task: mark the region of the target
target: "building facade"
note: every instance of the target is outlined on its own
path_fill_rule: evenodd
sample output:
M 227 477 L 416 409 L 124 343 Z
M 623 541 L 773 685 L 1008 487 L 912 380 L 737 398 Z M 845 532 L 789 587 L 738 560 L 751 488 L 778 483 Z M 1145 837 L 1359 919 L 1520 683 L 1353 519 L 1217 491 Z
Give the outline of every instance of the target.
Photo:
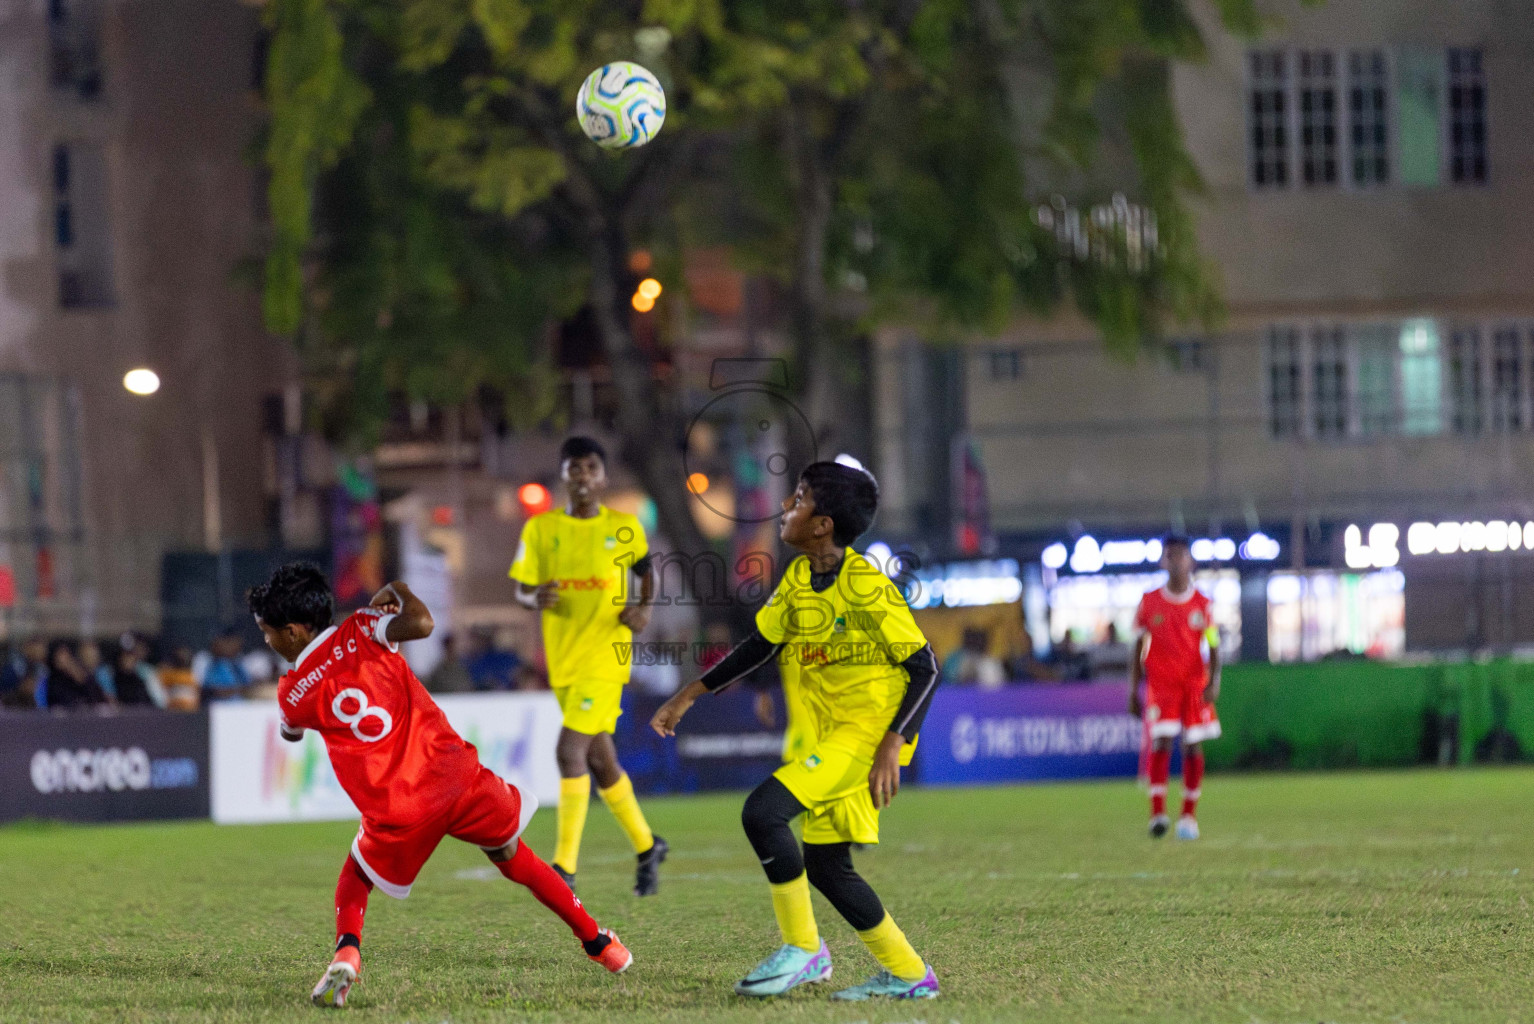
M 105 634 L 131 627 L 155 631 L 160 625 L 161 564 L 165 551 L 266 547 L 271 533 L 274 449 L 262 436 L 281 432 L 281 393 L 294 377 L 286 347 L 262 329 L 258 291 L 261 183 L 255 145 L 261 119 L 259 12 L 235 0 L 0 0 L 0 395 L 0 598 L 6 629 Z M 124 389 L 124 374 L 142 366 L 159 375 L 159 391 L 142 397 Z
M 1534 23 L 1524 5 L 1496 0 L 1335 0 L 1324 5 L 1265 4 L 1270 28 L 1255 42 L 1226 35 L 1205 6 L 1209 61 L 1175 70 L 1175 90 L 1187 142 L 1207 186 L 1196 202 L 1203 255 L 1218 269 L 1229 314 L 1217 330 L 1172 337 L 1165 354 L 1127 363 L 1112 359 L 1087 324 L 1060 318 L 946 352 L 895 333 L 880 347 L 880 441 L 893 536 L 919 536 L 960 516 L 957 452 L 978 451 L 989 493 L 990 529 L 1001 552 L 1034 563 L 1057 542 L 1044 570 L 1070 575 L 1079 539 L 1151 538 L 1171 528 L 1201 538 L 1277 545 L 1272 563 L 1247 567 L 1242 553 L 1222 562 L 1243 573 L 1327 569 L 1404 573 L 1407 648 L 1499 647 L 1534 641 L 1534 556 L 1524 538 L 1534 514 L 1534 240 L 1522 222 L 1534 203 L 1534 130 L 1522 98 L 1534 91 Z M 904 420 L 901 388 L 940 396 L 921 425 Z

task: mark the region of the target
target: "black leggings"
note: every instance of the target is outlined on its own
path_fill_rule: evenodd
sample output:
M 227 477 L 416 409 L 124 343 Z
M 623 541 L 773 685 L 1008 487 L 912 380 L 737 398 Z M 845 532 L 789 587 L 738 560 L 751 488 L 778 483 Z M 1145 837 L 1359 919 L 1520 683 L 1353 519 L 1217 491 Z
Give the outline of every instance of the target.
M 780 884 L 792 881 L 803 873 L 855 930 L 864 931 L 876 926 L 884 919 L 885 911 L 877 895 L 853 867 L 849 843 L 821 844 L 804 843 L 802 856 L 788 823 L 807 809 L 776 777 L 770 777 L 748 796 L 742 811 L 742 824 L 770 882 Z

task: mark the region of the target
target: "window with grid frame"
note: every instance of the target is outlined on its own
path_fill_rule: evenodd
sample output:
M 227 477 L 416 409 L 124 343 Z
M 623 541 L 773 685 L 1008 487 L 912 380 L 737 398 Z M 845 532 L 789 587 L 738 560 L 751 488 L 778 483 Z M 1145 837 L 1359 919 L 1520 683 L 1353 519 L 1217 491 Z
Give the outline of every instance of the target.
M 1360 187 L 1384 184 L 1389 181 L 1390 169 L 1388 120 L 1388 68 L 1385 51 L 1375 50 L 1353 50 L 1348 56 L 1348 108 L 1351 178 L 1352 184 Z
M 1348 435 L 1350 417 L 1348 360 L 1344 332 L 1340 326 L 1318 326 L 1311 330 L 1311 416 L 1313 435 L 1319 438 L 1339 438 Z
M 1462 434 L 1479 434 L 1484 427 L 1484 399 L 1481 333 L 1476 327 L 1454 329 L 1450 337 L 1448 367 L 1452 425 L 1454 432 Z
M 1495 328 L 1492 334 L 1490 377 L 1490 391 L 1488 409 L 1493 429 L 1502 432 L 1514 432 L 1526 429 L 1528 418 L 1525 408 L 1528 391 L 1525 380 L 1527 366 L 1525 332 L 1520 326 L 1506 325 Z
M 1339 141 L 1336 80 L 1334 58 L 1330 51 L 1302 51 L 1297 54 L 1300 161 L 1301 180 L 1308 186 L 1336 184 L 1337 178 Z
M 1255 50 L 1249 56 L 1250 85 L 1249 104 L 1250 162 L 1251 183 L 1258 188 L 1284 187 L 1288 182 L 1289 171 L 1288 102 L 1288 54 L 1282 50 Z
M 1384 435 L 1396 432 L 1399 424 L 1397 374 L 1398 333 L 1392 324 L 1357 324 L 1347 328 L 1355 369 L 1357 433 L 1365 437 Z
M 1447 52 L 1450 179 L 1456 183 L 1479 184 L 1486 183 L 1488 172 L 1486 122 L 1486 83 L 1483 66 L 1483 52 L 1478 48 L 1450 48 Z
M 1267 342 L 1269 421 L 1269 433 L 1274 439 L 1299 438 L 1302 433 L 1303 399 L 1303 353 L 1299 328 L 1291 326 L 1274 326 L 1269 330 Z

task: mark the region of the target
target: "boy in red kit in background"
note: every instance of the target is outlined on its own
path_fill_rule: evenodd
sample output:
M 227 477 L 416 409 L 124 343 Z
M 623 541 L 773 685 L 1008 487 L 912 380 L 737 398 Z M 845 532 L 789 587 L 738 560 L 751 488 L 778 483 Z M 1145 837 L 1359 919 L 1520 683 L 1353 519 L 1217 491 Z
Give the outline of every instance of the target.
M 519 839 L 538 803 L 479 763 L 477 750 L 456 733 L 398 652 L 398 643 L 430 636 L 434 624 L 428 608 L 402 583 L 389 583 L 370 604 L 333 626 L 334 598 L 324 574 L 312 564 L 291 562 L 249 593 L 249 606 L 270 648 L 296 667 L 279 682 L 278 700 L 283 738 L 297 742 L 306 728 L 323 736 L 337 780 L 361 812 L 361 825 L 340 875 L 335 895 L 337 940 L 333 961 L 310 995 L 317 1005 L 343 1007 L 360 970 L 360 938 L 368 897 L 375 885 L 394 898 L 405 899 L 418 873 L 444 835 L 479 845 L 506 878 L 525 886 L 572 929 L 588 956 L 615 974 L 626 970 L 633 958 L 612 932 L 600 929 L 563 881 Z
M 1138 716 L 1142 713 L 1141 684 L 1144 680 L 1147 694 L 1143 709 L 1152 744 L 1149 766 L 1149 791 L 1151 802 L 1150 837 L 1161 838 L 1171 825 L 1165 808 L 1173 740 L 1181 734 L 1183 745 L 1183 805 L 1176 832 L 1178 839 L 1198 839 L 1196 813 L 1204 769 L 1203 742 L 1222 735 L 1214 706 L 1220 689 L 1219 632 L 1213 621 L 1209 599 L 1195 589 L 1192 578 L 1195 565 L 1187 538 L 1172 536 L 1164 540 L 1161 564 L 1168 574 L 1166 586 L 1143 595 L 1134 621 L 1139 632 L 1131 665 L 1129 713 Z

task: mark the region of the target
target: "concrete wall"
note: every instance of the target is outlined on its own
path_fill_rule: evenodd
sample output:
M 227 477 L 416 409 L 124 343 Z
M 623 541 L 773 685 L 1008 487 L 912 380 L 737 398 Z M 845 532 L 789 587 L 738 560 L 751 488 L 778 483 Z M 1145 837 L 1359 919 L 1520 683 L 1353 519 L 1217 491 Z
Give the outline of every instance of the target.
M 100 8 L 102 87 L 95 99 L 49 86 L 49 12 L 45 0 L 0 0 L 0 371 L 21 371 L 67 382 L 79 393 L 86 541 L 57 607 L 42 608 L 58 628 L 155 628 L 158 619 L 159 555 L 165 548 L 201 548 L 209 539 L 233 546 L 267 543 L 267 458 L 261 442 L 262 398 L 281 389 L 293 374 L 286 347 L 263 332 L 252 276 L 237 277 L 240 264 L 260 253 L 253 143 L 262 116 L 251 73 L 259 12 L 234 0 L 111 0 Z M 53 213 L 52 153 L 60 142 L 98 145 L 105 158 L 113 302 L 91 309 L 61 309 Z M 151 366 L 164 380 L 159 394 L 141 399 L 123 390 L 122 375 L 133 366 Z M 216 463 L 217 485 L 205 492 L 205 470 Z
M 1263 338 L 1270 323 L 1358 323 L 1427 316 L 1452 324 L 1534 321 L 1534 236 L 1526 224 L 1534 203 L 1534 131 L 1527 97 L 1534 95 L 1534 20 L 1526 4 L 1495 0 L 1445 4 L 1424 0 L 1332 0 L 1324 5 L 1268 4 L 1271 28 L 1260 45 L 1315 47 L 1481 46 L 1488 76 L 1489 183 L 1412 188 L 1392 184 L 1366 190 L 1340 186 L 1258 191 L 1247 185 L 1246 42 L 1221 33 L 1208 5 L 1200 9 L 1211 44 L 1208 64 L 1177 69 L 1174 86 L 1189 146 L 1208 187 L 1196 203 L 1202 249 L 1221 274 L 1229 315 L 1221 329 L 1200 341 L 1196 366 L 1145 357 L 1130 364 L 1110 359 L 1090 325 L 1066 315 L 1048 323 L 1021 323 L 1003 336 L 969 342 L 966 402 L 968 428 L 980 441 L 988 471 L 996 531 L 1060 531 L 1076 520 L 1099 526 L 1183 523 L 1192 530 L 1249 520 L 1454 515 L 1476 518 L 1534 512 L 1534 433 L 1275 441 L 1268 430 Z M 878 343 L 878 425 L 887 504 L 882 526 L 896 533 L 911 527 L 918 489 L 898 471 L 898 453 L 912 442 L 900 390 L 911 369 L 911 335 L 891 330 Z M 1020 379 L 993 379 L 991 351 L 1021 351 Z

